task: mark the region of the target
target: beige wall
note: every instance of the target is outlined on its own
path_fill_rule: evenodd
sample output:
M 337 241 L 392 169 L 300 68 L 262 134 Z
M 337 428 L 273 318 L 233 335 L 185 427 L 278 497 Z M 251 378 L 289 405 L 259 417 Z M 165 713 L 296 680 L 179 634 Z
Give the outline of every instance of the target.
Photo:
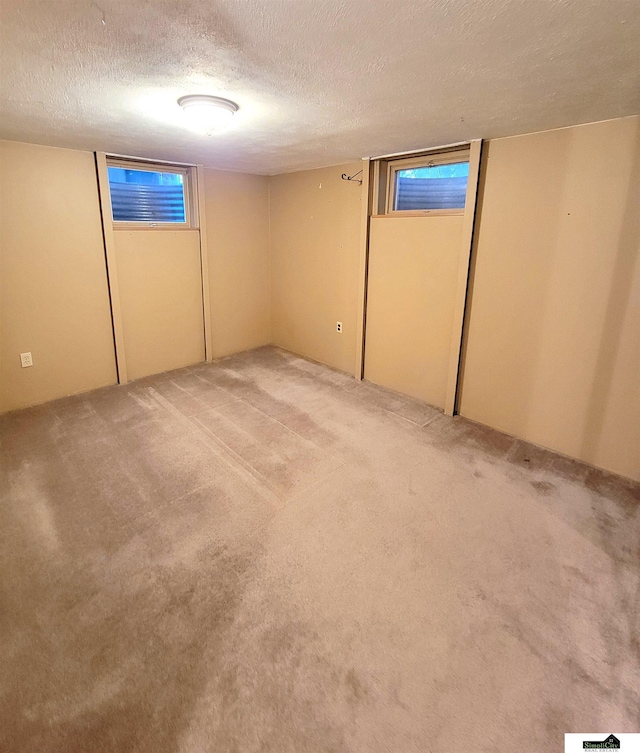
M 493 141 L 486 146 L 464 359 L 460 411 L 465 416 L 628 477 L 640 479 L 640 127 L 637 117 Z M 341 172 L 357 172 L 360 162 L 268 178 L 211 170 L 204 171 L 210 295 L 214 357 L 272 342 L 353 374 L 355 364 L 361 187 L 341 180 Z M 0 410 L 4 411 L 113 383 L 116 377 L 93 154 L 0 141 Z M 31 350 L 35 366 L 21 370 L 18 353 Z M 343 321 L 344 334 L 335 333 L 336 320 Z
M 493 141 L 486 144 L 463 367 L 460 412 L 469 418 L 620 474 L 640 480 L 640 226 L 640 135 L 640 119 L 636 117 Z M 359 225 L 361 192 L 339 178 L 342 172 L 356 172 L 359 162 L 336 167 L 277 176 L 270 178 L 273 341 L 281 346 L 349 372 L 354 370 Z M 343 320 L 344 335 L 335 334 L 335 320 Z M 387 366 L 393 371 L 394 349 L 389 350 Z M 415 385 L 403 386 L 404 391 L 416 395 Z
M 205 169 L 205 192 L 212 344 L 213 358 L 271 343 L 270 281 L 269 276 L 269 214 L 268 177 Z
M 200 230 L 137 230 L 116 229 L 114 234 L 119 290 L 120 308 L 124 338 L 127 376 L 131 380 L 205 361 L 200 240 Z
M 0 411 L 5 411 L 96 388 L 116 381 L 115 362 L 94 159 L 92 153 L 0 141 Z M 34 367 L 20 368 L 19 353 L 32 351 Z
M 31 405 L 117 382 L 94 158 L 91 153 L 0 141 L 0 412 Z M 271 342 L 268 177 L 205 169 L 205 197 L 213 358 Z M 35 366 L 22 370 L 19 361 L 19 352 L 32 351 Z M 133 368 L 129 378 L 140 376 Z
M 371 217 L 370 231 L 365 361 L 364 377 L 368 380 L 414 397 L 437 407 L 444 408 L 448 374 L 463 222 L 464 218 L 460 215 L 417 217 Z
M 350 373 L 354 373 L 356 343 L 361 185 L 341 180 L 341 173 L 353 174 L 362 168 L 362 163 L 352 163 L 333 167 L 275 176 L 270 179 L 270 226 L 273 342 L 282 347 Z M 343 322 L 343 334 L 336 333 L 336 321 Z
M 493 141 L 487 148 L 463 376 L 460 412 L 464 416 L 631 478 L 640 479 L 640 118 L 636 117 Z

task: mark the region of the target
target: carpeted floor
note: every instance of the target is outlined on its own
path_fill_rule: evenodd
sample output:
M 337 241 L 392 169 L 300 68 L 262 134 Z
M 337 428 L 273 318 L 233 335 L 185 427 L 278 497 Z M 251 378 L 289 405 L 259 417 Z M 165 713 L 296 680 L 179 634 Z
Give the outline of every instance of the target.
M 632 732 L 640 730 L 639 586 L 640 490 L 634 485 L 367 384 L 271 347 L 0 417 L 2 468 L 0 519 L 0 749 L 9 753 L 351 753 L 400 753 L 440 751 L 562 752 L 564 731 Z

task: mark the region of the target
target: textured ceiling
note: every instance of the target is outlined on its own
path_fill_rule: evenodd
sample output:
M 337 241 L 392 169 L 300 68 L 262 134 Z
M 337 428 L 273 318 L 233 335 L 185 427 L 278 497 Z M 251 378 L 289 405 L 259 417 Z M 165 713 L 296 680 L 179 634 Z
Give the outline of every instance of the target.
M 349 159 L 482 137 L 490 138 L 640 113 L 640 0 L 239 0 L 0 0 L 1 138 L 187 162 L 251 172 L 274 173 L 338 163 Z M 233 99 L 241 106 L 230 129 L 209 138 L 187 130 L 176 98 L 189 93 L 209 93 Z

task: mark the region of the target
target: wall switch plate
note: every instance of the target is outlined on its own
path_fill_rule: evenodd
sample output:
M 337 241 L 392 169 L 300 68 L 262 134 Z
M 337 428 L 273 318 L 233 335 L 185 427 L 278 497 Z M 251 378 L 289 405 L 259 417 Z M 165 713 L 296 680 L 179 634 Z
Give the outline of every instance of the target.
M 336 329 L 337 333 L 342 333 L 342 322 L 338 321 L 336 325 Z
M 24 368 L 33 366 L 33 361 L 31 352 L 20 353 L 21 366 Z

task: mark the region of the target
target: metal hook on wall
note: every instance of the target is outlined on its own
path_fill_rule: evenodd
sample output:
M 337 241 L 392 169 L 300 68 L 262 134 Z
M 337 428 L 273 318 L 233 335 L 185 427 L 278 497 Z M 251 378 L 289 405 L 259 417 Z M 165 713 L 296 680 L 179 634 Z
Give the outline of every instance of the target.
M 342 180 L 357 182 L 362 185 L 362 179 L 358 180 L 357 181 L 357 176 L 361 174 L 363 172 L 361 169 L 360 171 L 351 176 L 346 176 L 348 175 L 344 172 L 341 176 Z

